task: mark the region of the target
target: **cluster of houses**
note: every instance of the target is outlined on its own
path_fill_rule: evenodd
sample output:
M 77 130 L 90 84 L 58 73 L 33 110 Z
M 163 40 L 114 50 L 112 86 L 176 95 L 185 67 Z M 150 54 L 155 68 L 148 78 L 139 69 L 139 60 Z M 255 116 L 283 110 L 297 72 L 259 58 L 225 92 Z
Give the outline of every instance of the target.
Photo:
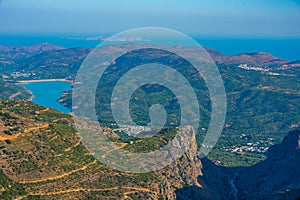
M 258 71 L 263 73 L 266 74 L 274 76 L 279 76 L 280 74 L 275 72 L 271 72 L 270 69 L 259 67 L 250 66 L 247 64 L 241 64 L 237 67 L 239 68 L 247 70 Z
M 262 153 L 266 153 L 268 151 L 269 147 L 273 145 L 274 143 L 274 139 L 272 138 L 268 138 L 264 140 L 260 140 L 255 142 L 251 142 L 248 140 L 251 140 L 251 137 L 246 135 L 247 134 L 241 134 L 240 137 L 242 140 L 246 140 L 248 141 L 245 145 L 239 146 L 230 146 L 229 148 L 223 147 L 223 150 L 229 152 L 243 153 L 244 152 Z
M 113 129 L 115 132 L 120 132 L 124 131 L 125 132 L 130 136 L 134 136 L 139 134 L 143 132 L 146 132 L 151 131 L 151 128 L 146 126 L 137 126 L 123 125 L 119 125 L 119 128 Z
M 258 67 L 250 66 L 247 64 L 241 64 L 237 67 L 239 68 L 248 70 L 259 71 L 266 72 L 271 71 L 269 69 L 265 68 Z

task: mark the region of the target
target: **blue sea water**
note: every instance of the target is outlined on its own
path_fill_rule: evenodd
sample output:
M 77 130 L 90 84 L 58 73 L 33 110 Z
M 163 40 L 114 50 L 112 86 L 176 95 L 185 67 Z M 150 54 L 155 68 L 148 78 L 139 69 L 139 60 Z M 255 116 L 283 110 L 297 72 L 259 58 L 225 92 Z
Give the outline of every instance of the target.
M 252 39 L 244 39 L 240 38 L 236 39 L 218 39 L 212 38 L 208 39 L 198 38 L 197 41 L 203 46 L 208 46 L 228 55 L 231 55 L 243 53 L 266 52 L 271 54 L 279 58 L 288 60 L 292 61 L 296 60 L 300 60 L 300 38 L 288 39 L 258 39 L 250 38 Z
M 300 60 L 300 38 L 266 38 L 262 39 L 256 38 L 224 38 L 191 36 L 194 39 L 202 46 L 208 46 L 217 50 L 222 53 L 230 55 L 242 53 L 247 52 L 266 52 L 271 54 L 279 58 L 290 60 Z M 89 48 L 97 46 L 102 40 L 88 40 L 84 36 L 77 37 L 55 36 L 6 36 L 0 35 L 0 45 L 17 46 L 26 46 L 44 43 L 47 43 L 62 46 L 67 48 L 80 47 L 87 47 Z
M 43 106 L 52 108 L 59 111 L 66 113 L 70 113 L 71 110 L 68 108 L 63 106 L 58 102 L 56 101 L 60 98 L 61 92 L 72 89 L 71 88 L 70 83 L 66 82 L 56 81 L 52 82 L 37 82 L 24 84 L 20 84 L 23 86 L 28 90 L 29 90 L 33 93 L 34 97 L 31 101 L 35 103 Z

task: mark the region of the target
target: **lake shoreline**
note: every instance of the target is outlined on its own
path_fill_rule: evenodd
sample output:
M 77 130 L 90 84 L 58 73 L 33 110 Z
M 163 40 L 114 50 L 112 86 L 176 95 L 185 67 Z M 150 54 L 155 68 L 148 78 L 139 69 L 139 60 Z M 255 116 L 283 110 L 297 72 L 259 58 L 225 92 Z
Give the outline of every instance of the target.
M 24 87 L 29 93 L 31 96 L 25 101 L 32 101 L 35 97 L 33 94 L 33 92 L 29 90 Z
M 26 100 L 40 105 L 54 109 L 67 114 L 71 112 L 71 109 L 65 106 L 58 102 L 63 92 L 71 89 L 71 82 L 64 79 L 46 79 L 42 80 L 29 80 L 25 82 L 23 81 L 17 83 L 19 84 L 25 88 L 30 94 L 30 98 Z

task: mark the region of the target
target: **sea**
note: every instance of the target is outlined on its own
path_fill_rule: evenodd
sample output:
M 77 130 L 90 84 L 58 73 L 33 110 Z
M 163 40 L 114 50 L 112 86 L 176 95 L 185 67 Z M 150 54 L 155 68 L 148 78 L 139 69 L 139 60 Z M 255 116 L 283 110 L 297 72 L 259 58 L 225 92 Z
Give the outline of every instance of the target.
M 300 38 L 233 38 L 211 37 L 189 36 L 197 41 L 200 45 L 209 47 L 213 48 L 222 53 L 229 55 L 244 53 L 262 52 L 266 52 L 271 54 L 279 58 L 289 60 L 291 61 L 300 60 Z M 96 38 L 104 38 L 110 35 L 105 35 L 101 37 L 89 36 L 19 36 L 21 35 L 16 36 L 0 35 L 0 45 L 15 46 L 27 46 L 39 44 L 43 43 L 47 43 L 64 47 L 68 48 L 81 47 L 93 48 L 101 43 L 101 39 Z

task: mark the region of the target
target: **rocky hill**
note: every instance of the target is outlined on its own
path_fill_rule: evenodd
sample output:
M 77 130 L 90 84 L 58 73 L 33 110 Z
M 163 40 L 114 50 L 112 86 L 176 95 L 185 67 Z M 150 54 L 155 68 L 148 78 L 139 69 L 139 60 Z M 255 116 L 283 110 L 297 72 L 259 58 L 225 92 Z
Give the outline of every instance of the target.
M 77 133 L 73 126 L 72 117 L 68 115 L 24 101 L 1 101 L 0 114 L 0 164 L 1 172 L 0 176 L 4 178 L 0 180 L 0 199 L 86 199 L 90 198 L 95 199 L 175 199 L 175 190 L 185 185 L 188 186 L 194 185 L 201 187 L 196 178 L 201 174 L 201 163 L 198 157 L 196 144 L 179 160 L 170 166 L 159 171 L 151 173 L 137 174 L 131 174 L 113 170 L 98 162 L 83 146 Z M 126 143 L 123 147 L 130 144 Z
M 271 147 L 267 155 L 268 159 L 250 167 L 241 167 L 235 168 L 221 167 L 206 158 L 200 162 L 195 139 L 191 149 L 186 152 L 183 157 L 164 169 L 154 172 L 139 174 L 126 173 L 114 170 L 98 162 L 85 148 L 80 141 L 80 138 L 73 126 L 73 121 L 71 116 L 25 101 L 1 101 L 0 114 L 0 199 L 135 199 L 243 199 L 295 199 L 300 197 L 300 169 L 300 131 L 292 131 L 285 138 L 282 143 Z M 121 149 L 132 145 L 127 141 L 116 140 Z M 115 135 L 108 128 L 109 135 Z

